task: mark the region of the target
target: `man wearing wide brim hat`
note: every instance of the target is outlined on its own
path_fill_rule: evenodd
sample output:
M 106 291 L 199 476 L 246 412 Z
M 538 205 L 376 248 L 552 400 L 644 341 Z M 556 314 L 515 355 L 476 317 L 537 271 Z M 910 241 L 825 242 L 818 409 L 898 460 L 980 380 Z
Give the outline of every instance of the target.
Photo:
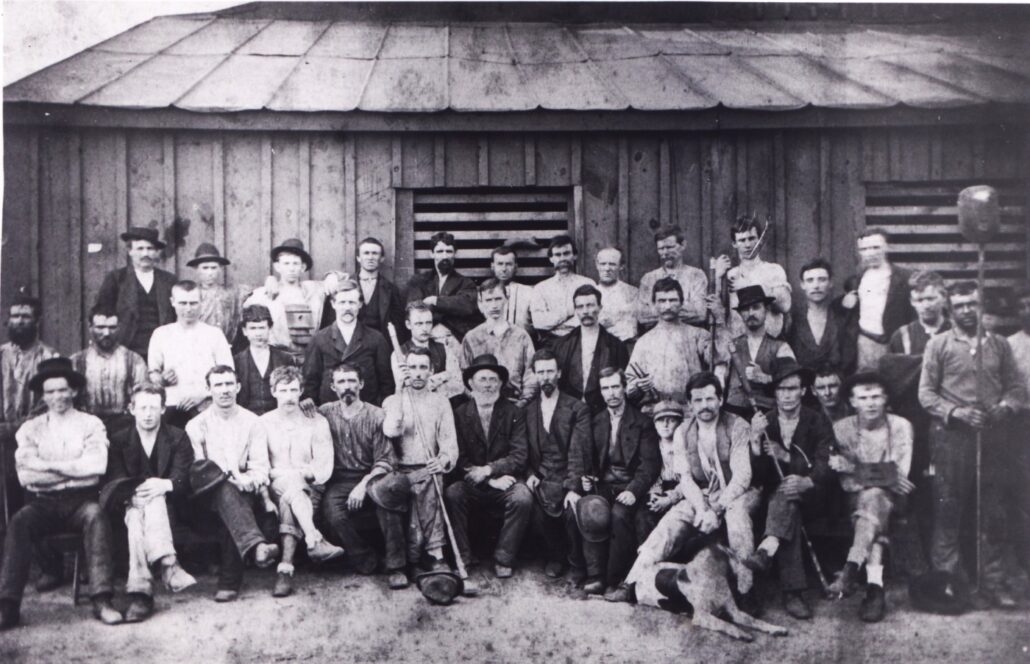
M 221 329 L 228 342 L 232 344 L 239 330 L 241 315 L 241 302 L 237 288 L 224 286 L 224 268 L 231 265 L 230 261 L 221 255 L 216 246 L 205 242 L 198 246 L 192 259 L 187 262 L 187 266 L 194 268 L 197 282 L 200 288 L 201 302 L 200 320 Z
M 151 335 L 156 327 L 175 321 L 175 313 L 170 301 L 172 287 L 177 280 L 175 275 L 156 267 L 165 246 L 156 229 L 144 227 L 131 227 L 119 237 L 127 244 L 130 265 L 110 272 L 106 275 L 98 294 L 96 304 L 104 309 L 117 311 L 119 319 L 119 342 L 146 359 Z
M 785 341 L 774 338 L 769 334 L 766 325 L 771 306 L 776 300 L 767 295 L 761 285 L 752 285 L 739 289 L 736 293 L 738 303 L 736 307 L 746 331 L 733 339 L 729 350 L 733 354 L 732 371 L 729 380 L 729 392 L 726 400 L 728 409 L 739 415 L 750 417 L 753 411 L 748 394 L 762 407 L 772 407 L 775 401 L 771 386 L 774 361 L 779 358 L 795 358 L 793 351 Z

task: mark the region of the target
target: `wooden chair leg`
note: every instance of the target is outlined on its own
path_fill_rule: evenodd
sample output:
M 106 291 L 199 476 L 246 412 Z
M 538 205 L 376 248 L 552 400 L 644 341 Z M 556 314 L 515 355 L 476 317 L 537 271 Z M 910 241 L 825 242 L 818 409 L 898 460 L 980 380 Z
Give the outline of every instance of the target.
M 77 606 L 79 602 L 80 584 L 80 559 L 82 555 L 81 549 L 75 551 L 73 566 L 72 586 L 73 598 L 73 606 Z

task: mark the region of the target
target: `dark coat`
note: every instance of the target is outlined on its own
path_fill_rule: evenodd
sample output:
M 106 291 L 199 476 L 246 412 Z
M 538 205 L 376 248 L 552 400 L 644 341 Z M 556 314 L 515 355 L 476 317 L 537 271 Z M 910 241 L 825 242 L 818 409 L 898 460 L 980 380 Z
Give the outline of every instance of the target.
M 333 368 L 344 361 L 359 368 L 364 385 L 360 395 L 362 400 L 377 406 L 395 390 L 390 360 L 390 347 L 384 336 L 358 322 L 355 328 L 350 345 L 346 344 L 337 324 L 316 332 L 309 345 L 303 367 L 304 381 L 303 398 L 311 398 L 318 404 L 328 403 L 338 399 L 331 389 Z
M 542 442 L 546 436 L 552 435 L 565 455 L 566 468 L 547 478 L 543 478 L 536 492 L 538 498 L 550 514 L 560 513 L 565 493 L 570 490 L 581 493 L 580 476 L 573 471 L 583 468 L 582 460 L 575 461 L 570 457 L 592 447 L 589 410 L 586 405 L 570 396 L 559 391 L 558 400 L 550 426 L 550 435 L 543 427 L 539 394 L 525 408 L 528 448 L 528 473 L 538 475 L 542 457 Z
M 652 420 L 627 402 L 617 433 L 617 444 L 621 450 L 625 466 L 633 476 L 626 489 L 634 494 L 638 501 L 642 500 L 659 475 L 661 468 L 661 462 L 658 444 L 658 436 Z M 592 447 L 587 453 L 582 455 L 586 466 L 581 474 L 603 478 L 610 464 L 610 454 L 611 422 L 607 409 L 593 416 L 592 423 Z
M 440 323 L 447 327 L 455 337 L 460 342 L 468 331 L 482 323 L 484 319 L 477 306 L 477 288 L 475 282 L 453 270 L 444 283 L 443 292 L 439 292 L 439 278 L 435 269 L 414 274 L 409 281 L 406 289 L 407 301 L 420 301 L 429 296 L 438 296 L 437 302 L 433 309 L 434 323 Z
M 793 437 L 790 452 L 790 462 L 781 464 L 784 476 L 791 475 L 810 477 L 818 490 L 826 488 L 833 476 L 829 463 L 831 448 L 835 441 L 832 423 L 824 413 L 802 405 L 800 412 L 798 425 Z M 768 490 L 774 490 L 779 484 L 780 480 L 775 468 L 773 459 L 764 454 L 752 458 L 752 485 L 763 487 Z M 766 432 L 772 442 L 782 445 L 782 437 L 776 409 L 766 413 L 769 423 Z
M 475 401 L 470 399 L 455 410 L 455 421 L 459 451 L 459 459 L 456 467 L 462 475 L 462 468 L 490 464 L 492 471 L 490 477 L 495 478 L 507 475 L 520 479 L 524 475 L 528 452 L 526 416 L 524 411 L 502 397 L 495 403 L 489 425 L 489 432 L 484 432 Z
M 272 372 L 280 366 L 295 366 L 294 359 L 289 353 L 274 347 L 270 347 L 269 363 L 266 374 L 261 376 L 251 354 L 249 348 L 234 355 L 234 366 L 241 388 L 237 396 L 237 403 L 251 411 L 250 403 L 261 395 L 252 394 L 251 386 L 253 378 L 261 379 L 267 385 Z
M 916 314 L 910 303 L 908 282 L 912 272 L 892 264 L 886 302 L 882 317 L 884 335 L 876 341 L 886 344 L 897 329 L 916 319 Z M 857 341 L 859 332 L 860 305 L 856 304 L 851 310 L 842 309 L 842 297 L 835 300 L 835 308 L 844 315 L 846 322 L 846 330 L 842 344 L 842 368 L 846 374 L 854 371 L 854 364 L 857 360 Z M 861 275 L 854 275 L 847 280 L 845 290 L 856 289 L 861 279 Z
M 156 477 L 172 480 L 173 490 L 167 497 L 170 501 L 180 506 L 190 494 L 189 470 L 195 456 L 190 440 L 183 430 L 162 424 L 158 430 L 157 437 L 152 453 L 156 458 Z M 144 478 L 152 476 L 149 461 L 142 448 L 138 431 L 135 426 L 130 426 L 111 435 L 105 483 L 122 478 Z
M 377 279 L 374 299 L 377 303 L 376 312 L 369 312 L 364 305 L 359 314 L 359 321 L 363 321 L 368 316 L 374 315 L 378 321 L 380 332 L 393 347 L 389 337 L 387 323 L 393 323 L 397 331 L 399 340 L 403 343 L 410 335 L 404 323 L 406 315 L 406 303 L 397 286 L 380 274 Z M 332 306 L 332 297 L 327 295 L 322 310 L 322 318 L 319 325 L 319 329 L 325 329 L 334 323 L 336 319 L 335 311 Z M 354 280 L 359 277 L 355 273 Z
M 137 282 L 134 270 L 130 267 L 123 267 L 110 272 L 105 276 L 97 296 L 96 305 L 114 309 L 118 314 L 118 339 L 121 344 L 129 346 L 135 334 L 138 317 Z M 176 315 L 171 303 L 171 288 L 177 281 L 177 277 L 169 272 L 155 268 L 154 273 L 153 291 L 157 302 L 159 319 L 158 326 L 176 321 Z
M 807 303 L 794 307 L 789 319 L 790 325 L 785 338 L 794 352 L 799 364 L 813 370 L 825 365 L 837 368 L 842 366 L 842 356 L 841 339 L 846 323 L 845 319 L 840 310 L 831 306 L 827 314 L 827 321 L 823 336 L 819 343 L 815 342 L 813 333 L 807 319 Z
M 604 328 L 600 329 L 584 394 L 581 355 L 581 328 L 577 327 L 572 331 L 555 342 L 553 349 L 561 375 L 559 386 L 563 392 L 586 403 L 593 415 L 607 408 L 600 393 L 599 374 L 601 369 L 611 366 L 625 370 L 629 360 L 629 353 L 624 342 L 608 332 Z

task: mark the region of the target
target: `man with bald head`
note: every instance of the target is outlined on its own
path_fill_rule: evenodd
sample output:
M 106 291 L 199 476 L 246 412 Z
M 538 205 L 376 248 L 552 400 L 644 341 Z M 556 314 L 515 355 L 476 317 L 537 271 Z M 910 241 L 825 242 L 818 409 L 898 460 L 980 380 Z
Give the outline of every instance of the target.
M 612 334 L 631 347 L 631 343 L 638 335 L 638 326 L 639 292 L 637 288 L 619 279 L 625 268 L 622 252 L 614 247 L 606 247 L 597 252 L 595 263 L 598 274 L 597 288 L 601 293 L 604 304 L 599 321 L 600 325 Z

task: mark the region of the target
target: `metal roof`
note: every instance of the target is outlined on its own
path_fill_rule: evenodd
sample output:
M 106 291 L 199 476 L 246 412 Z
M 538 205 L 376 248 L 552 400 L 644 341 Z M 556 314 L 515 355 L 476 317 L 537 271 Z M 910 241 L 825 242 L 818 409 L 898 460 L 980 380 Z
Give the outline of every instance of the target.
M 261 18 L 225 13 L 159 17 L 4 88 L 4 101 L 135 109 L 174 108 L 202 112 L 266 110 L 289 112 L 335 111 L 406 112 L 459 111 L 600 110 L 688 111 L 721 107 L 751 110 L 791 110 L 809 106 L 839 109 L 872 109 L 894 107 L 944 108 L 999 103 L 1030 104 L 1030 24 L 1024 21 L 904 24 L 859 24 L 842 22 L 590 24 L 506 22 L 421 22 Z

